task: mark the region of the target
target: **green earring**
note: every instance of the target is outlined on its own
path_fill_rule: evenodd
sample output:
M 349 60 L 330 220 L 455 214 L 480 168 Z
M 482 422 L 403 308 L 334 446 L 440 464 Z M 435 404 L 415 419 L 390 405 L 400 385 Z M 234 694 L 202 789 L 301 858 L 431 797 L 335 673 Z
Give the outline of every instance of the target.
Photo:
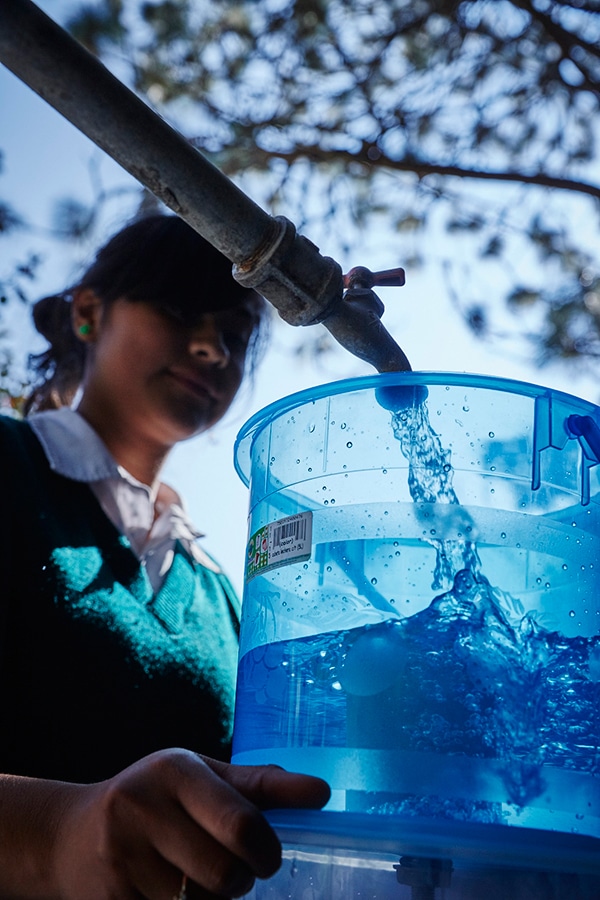
M 86 323 L 81 325 L 80 325 L 78 329 L 80 335 L 85 336 L 90 334 L 92 329 L 90 325 Z

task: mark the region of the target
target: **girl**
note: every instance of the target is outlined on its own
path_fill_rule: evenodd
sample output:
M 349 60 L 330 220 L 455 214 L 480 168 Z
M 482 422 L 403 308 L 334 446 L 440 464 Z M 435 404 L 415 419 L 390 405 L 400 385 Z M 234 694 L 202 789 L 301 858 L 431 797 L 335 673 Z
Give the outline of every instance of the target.
M 257 877 L 270 876 L 280 864 L 279 842 L 258 809 L 276 806 L 322 806 L 329 794 L 324 782 L 271 767 L 234 767 L 227 764 L 231 736 L 239 603 L 220 567 L 202 551 L 178 495 L 159 479 L 162 464 L 175 444 L 214 426 L 227 411 L 254 356 L 264 314 L 264 300 L 233 281 L 228 261 L 177 217 L 157 215 L 134 222 L 107 243 L 78 284 L 66 294 L 39 301 L 33 319 L 51 346 L 33 362 L 40 379 L 27 403 L 27 421 L 0 418 L 0 456 L 5 477 L 0 533 L 0 674 L 4 697 L 0 749 L 0 782 L 0 896 L 70 900 L 204 898 L 241 896 Z

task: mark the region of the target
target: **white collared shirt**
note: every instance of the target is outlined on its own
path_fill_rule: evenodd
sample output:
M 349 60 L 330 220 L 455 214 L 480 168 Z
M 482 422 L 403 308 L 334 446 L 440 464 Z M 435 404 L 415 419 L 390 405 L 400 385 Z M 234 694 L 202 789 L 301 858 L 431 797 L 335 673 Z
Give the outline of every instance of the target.
M 119 531 L 127 537 L 133 550 L 145 567 L 151 584 L 155 592 L 160 588 L 172 562 L 176 539 L 194 559 L 216 572 L 221 571 L 196 542 L 202 535 L 190 521 L 180 497 L 173 489 L 158 482 L 151 487 L 140 482 L 116 462 L 96 432 L 76 410 L 65 407 L 58 410 L 46 411 L 34 414 L 28 420 L 43 448 L 51 468 L 60 475 L 89 485 L 105 513 Z

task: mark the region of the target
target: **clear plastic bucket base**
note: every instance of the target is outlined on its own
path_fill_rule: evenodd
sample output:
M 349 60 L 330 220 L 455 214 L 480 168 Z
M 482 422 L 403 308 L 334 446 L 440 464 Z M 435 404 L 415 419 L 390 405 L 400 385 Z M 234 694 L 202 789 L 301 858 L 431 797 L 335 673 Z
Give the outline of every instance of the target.
M 270 880 L 257 882 L 246 900 L 597 900 L 600 896 L 600 841 L 583 836 L 526 829 L 514 829 L 465 823 L 399 822 L 349 814 L 284 811 L 269 816 L 282 842 L 282 867 Z

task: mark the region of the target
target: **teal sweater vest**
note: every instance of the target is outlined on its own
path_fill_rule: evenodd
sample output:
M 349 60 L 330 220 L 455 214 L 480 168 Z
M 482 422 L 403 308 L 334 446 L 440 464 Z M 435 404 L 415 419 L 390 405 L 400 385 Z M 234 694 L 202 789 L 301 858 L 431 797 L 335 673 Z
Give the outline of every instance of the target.
M 121 534 L 107 518 L 88 486 L 57 475 L 50 469 L 43 450 L 28 424 L 0 416 L 0 457 L 2 488 L 0 515 L 0 693 L 3 713 L 0 722 L 0 771 L 81 782 L 105 779 L 144 755 L 164 747 L 183 746 L 216 758 L 228 758 L 232 730 L 235 675 L 237 660 L 238 602 L 227 578 L 198 564 L 177 545 L 173 564 L 161 589 L 154 595 L 144 569 Z

